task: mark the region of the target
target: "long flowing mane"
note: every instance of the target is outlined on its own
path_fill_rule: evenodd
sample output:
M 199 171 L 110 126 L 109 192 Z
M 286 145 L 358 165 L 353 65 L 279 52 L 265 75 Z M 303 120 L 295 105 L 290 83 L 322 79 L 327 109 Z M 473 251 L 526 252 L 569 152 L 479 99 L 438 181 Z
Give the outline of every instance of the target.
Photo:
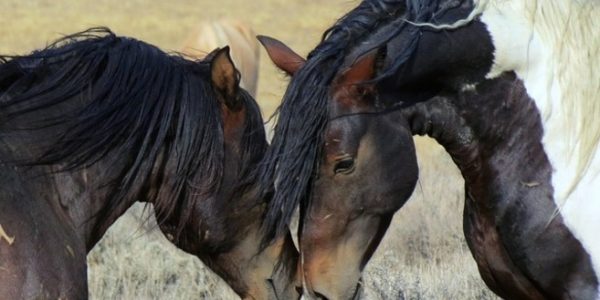
M 220 188 L 223 171 L 224 149 L 221 114 L 216 95 L 210 83 L 210 61 L 197 62 L 186 60 L 177 55 L 169 55 L 153 46 L 131 38 L 119 37 L 106 28 L 93 28 L 86 31 L 65 37 L 44 49 L 25 56 L 4 56 L 0 65 L 0 136 L 15 134 L 26 135 L 23 147 L 40 148 L 17 159 L 15 163 L 32 166 L 57 166 L 64 172 L 87 168 L 102 161 L 111 167 L 104 182 L 98 184 L 109 189 L 109 202 L 99 214 L 110 214 L 125 198 L 138 200 L 143 189 L 157 188 L 152 195 L 159 218 L 164 220 L 176 211 L 184 213 L 180 217 L 180 229 L 188 220 L 194 201 L 213 195 Z M 244 92 L 241 99 L 248 105 L 247 132 L 241 149 L 248 158 L 258 162 L 265 150 L 265 144 L 254 145 L 251 140 L 264 140 L 260 116 L 254 100 Z M 241 170 L 240 174 L 248 174 L 249 170 Z
M 436 18 L 448 10 L 461 5 L 463 1 L 451 1 L 447 3 L 439 0 L 419 1 L 396 0 L 365 0 L 357 7 L 344 16 L 324 33 L 321 43 L 309 54 L 307 62 L 293 77 L 288 87 L 279 111 L 278 121 L 273 142 L 261 171 L 264 187 L 275 181 L 276 190 L 273 199 L 270 203 L 264 225 L 267 239 L 280 234 L 285 230 L 296 206 L 300 203 L 307 203 L 309 190 L 312 178 L 318 165 L 318 159 L 321 149 L 323 132 L 328 122 L 328 86 L 341 67 L 352 62 L 357 57 L 369 51 L 383 46 L 406 28 L 409 34 L 406 46 L 395 53 L 393 64 L 381 71 L 376 80 L 382 79 L 404 66 L 416 49 L 421 28 L 413 25 L 419 23 L 435 23 Z
M 265 242 L 285 232 L 295 208 L 302 200 L 307 198 L 311 182 L 311 178 L 315 173 L 321 148 L 323 132 L 328 121 L 328 85 L 334 77 L 349 51 L 372 32 L 375 28 L 391 21 L 407 9 L 406 1 L 367 0 L 344 16 L 324 33 L 322 41 L 309 55 L 306 64 L 293 77 L 288 87 L 278 112 L 278 120 L 273 141 L 261 169 L 261 178 L 264 187 L 269 187 L 275 182 L 276 189 L 273 198 L 270 202 L 266 217 L 263 224 L 266 232 Z M 412 8 L 410 3 L 407 7 Z

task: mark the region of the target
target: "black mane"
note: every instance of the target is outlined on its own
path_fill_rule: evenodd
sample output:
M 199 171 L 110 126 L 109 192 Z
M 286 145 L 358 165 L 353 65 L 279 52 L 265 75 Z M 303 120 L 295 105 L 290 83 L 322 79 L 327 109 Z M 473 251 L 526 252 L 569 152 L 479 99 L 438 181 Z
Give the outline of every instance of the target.
M 267 212 L 264 222 L 264 227 L 266 231 L 265 242 L 285 232 L 295 208 L 306 197 L 311 184 L 311 177 L 315 173 L 322 142 L 322 134 L 328 119 L 328 85 L 336 74 L 351 48 L 376 28 L 404 11 L 405 7 L 404 1 L 364 1 L 356 8 L 343 17 L 332 27 L 325 32 L 322 42 L 310 53 L 306 65 L 294 75 L 285 93 L 279 113 L 274 139 L 265 159 L 261 172 L 261 178 L 264 187 L 269 187 L 275 181 L 276 190 Z
M 39 149 L 16 159 L 17 164 L 33 166 L 57 166 L 64 172 L 87 168 L 99 162 L 105 163 L 113 169 L 101 185 L 110 189 L 108 203 L 100 214 L 110 214 L 123 200 L 146 196 L 153 197 L 159 221 L 166 219 L 176 211 L 183 212 L 179 224 L 180 229 L 186 224 L 195 201 L 215 194 L 220 188 L 223 171 L 224 149 L 221 112 L 210 78 L 210 61 L 189 61 L 177 55 L 169 55 L 154 46 L 131 38 L 119 37 L 106 28 L 93 28 L 64 38 L 44 49 L 25 56 L 0 56 L 0 135 L 7 136 L 15 133 L 31 135 L 25 146 Z M 242 147 L 243 157 L 256 163 L 263 155 L 266 143 L 254 143 L 257 139 L 265 141 L 260 114 L 253 99 L 243 91 L 241 98 L 247 107 L 246 132 Z M 250 176 L 245 164 L 240 174 Z M 150 195 L 142 192 L 156 188 Z
M 311 185 L 311 180 L 318 166 L 324 130 L 328 122 L 328 110 L 329 86 L 334 77 L 343 66 L 351 64 L 357 57 L 374 49 L 385 47 L 388 42 L 402 33 L 402 38 L 408 42 L 400 49 L 393 49 L 392 57 L 386 58 L 390 61 L 379 73 L 376 82 L 394 74 L 406 64 L 416 50 L 421 31 L 424 27 L 414 26 L 413 23 L 433 23 L 448 10 L 460 6 L 466 0 L 363 0 L 360 5 L 341 18 L 338 22 L 324 33 L 322 41 L 309 55 L 306 63 L 293 77 L 284 96 L 282 104 L 278 111 L 278 120 L 272 145 L 265 159 L 261 179 L 265 187 L 275 182 L 276 190 L 268 210 L 264 223 L 267 239 L 277 236 L 286 230 L 294 210 L 299 203 L 307 203 L 309 190 Z

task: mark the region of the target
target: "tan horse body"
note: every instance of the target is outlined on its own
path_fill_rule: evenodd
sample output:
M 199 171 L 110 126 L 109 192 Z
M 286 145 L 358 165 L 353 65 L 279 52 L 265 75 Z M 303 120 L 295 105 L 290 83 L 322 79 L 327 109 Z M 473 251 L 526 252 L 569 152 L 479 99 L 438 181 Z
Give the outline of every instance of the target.
M 253 30 L 246 24 L 238 20 L 222 19 L 223 20 L 201 22 L 197 27 L 188 37 L 181 48 L 181 52 L 186 55 L 193 58 L 200 59 L 216 48 L 220 47 L 229 46 L 231 50 L 231 56 L 241 75 L 241 86 L 254 97 L 256 96 L 258 76 L 259 56 L 259 47 Z

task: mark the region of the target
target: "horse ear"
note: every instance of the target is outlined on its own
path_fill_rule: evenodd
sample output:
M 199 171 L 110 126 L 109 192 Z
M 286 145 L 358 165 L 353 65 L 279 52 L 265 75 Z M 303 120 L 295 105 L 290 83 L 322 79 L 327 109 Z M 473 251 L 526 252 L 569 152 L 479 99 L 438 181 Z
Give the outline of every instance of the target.
M 211 78 L 212 84 L 218 94 L 219 99 L 224 102 L 227 107 L 233 110 L 239 106 L 239 100 L 237 96 L 239 89 L 240 75 L 235 67 L 230 55 L 230 49 L 227 45 L 226 47 L 214 51 L 207 57 L 212 57 L 210 68 L 211 68 Z
M 293 76 L 296 72 L 299 69 L 305 64 L 306 60 L 296 53 L 283 43 L 273 38 L 259 35 L 257 38 L 266 50 L 269 56 L 276 66 L 288 74 L 288 75 Z
M 380 53 L 379 49 L 374 49 L 359 57 L 356 60 L 351 66 L 341 71 L 336 80 L 335 81 L 337 85 L 347 86 L 360 84 L 370 80 L 374 78 L 376 73 L 377 65 L 377 58 L 379 57 Z

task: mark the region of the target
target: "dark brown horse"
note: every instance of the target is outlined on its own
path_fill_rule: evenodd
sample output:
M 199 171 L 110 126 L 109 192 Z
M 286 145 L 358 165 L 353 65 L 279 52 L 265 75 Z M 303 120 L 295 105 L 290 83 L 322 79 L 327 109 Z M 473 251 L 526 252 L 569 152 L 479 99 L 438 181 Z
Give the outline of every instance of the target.
M 329 101 L 327 109 L 331 115 L 326 116 L 327 124 L 323 129 L 323 149 L 316 152 L 306 140 L 304 145 L 298 145 L 285 149 L 291 152 L 281 155 L 280 173 L 276 179 L 277 193 L 291 190 L 302 195 L 302 187 L 310 186 L 309 201 L 301 201 L 300 242 L 302 257 L 301 271 L 304 287 L 308 292 L 308 296 L 330 299 L 348 299 L 358 297 L 361 293 L 355 287 L 364 267 L 377 247 L 389 225 L 394 214 L 409 198 L 416 184 L 418 173 L 414 145 L 409 125 L 398 110 L 379 115 L 375 103 L 375 90 L 360 83 L 374 78 L 375 70 L 373 63 L 374 55 L 353 62 L 333 76 L 331 88 L 316 83 L 306 90 L 313 94 L 307 99 Z M 293 76 L 292 87 L 296 76 L 302 76 L 303 59 L 292 52 L 284 45 L 267 37 L 260 37 L 263 43 L 278 66 Z M 293 198 L 284 198 L 281 193 L 283 210 L 271 210 L 267 220 L 272 222 L 265 229 L 274 228 L 282 231 L 269 233 L 276 237 L 284 233 L 291 215 L 278 215 L 291 213 L 287 208 Z M 303 156 L 302 150 L 310 150 L 311 159 L 285 162 L 286 155 Z M 282 142 L 293 143 L 297 142 L 294 136 L 278 136 L 273 142 L 280 147 Z M 313 178 L 299 177 L 293 173 L 299 167 L 308 169 Z M 308 128 L 297 127 L 296 134 L 304 134 L 309 139 L 317 139 Z M 301 107 L 293 113 L 300 114 L 312 108 Z M 287 176 L 296 176 L 297 180 L 286 181 Z M 283 128 L 279 124 L 279 130 L 296 130 L 291 128 Z M 319 168 L 312 170 L 315 159 Z M 298 179 L 309 181 L 300 183 Z
M 600 229 L 600 206 L 594 198 L 599 186 L 600 155 L 596 150 L 600 136 L 600 127 L 596 121 L 600 107 L 594 99 L 598 81 L 578 78 L 576 74 L 594 74 L 594 56 L 579 37 L 588 34 L 597 40 L 598 34 L 587 26 L 597 19 L 597 7 L 581 2 L 548 2 L 532 5 L 525 1 L 416 1 L 388 1 L 366 0 L 325 33 L 324 41 L 305 60 L 280 43 L 263 37 L 263 42 L 275 63 L 293 76 L 284 99 L 272 149 L 268 155 L 264 178 L 276 178 L 277 188 L 266 224 L 276 224 L 270 237 L 283 233 L 293 207 L 300 202 L 302 210 L 301 249 L 303 278 L 308 295 L 332 299 L 354 298 L 361 270 L 372 254 L 387 226 L 385 219 L 401 206 L 412 189 L 416 175 L 411 147 L 401 142 L 406 140 L 406 132 L 431 135 L 443 145 L 459 167 L 465 179 L 466 197 L 464 216 L 465 235 L 484 281 L 499 296 L 510 299 L 600 299 L 598 279 L 599 244 L 595 231 Z M 555 20 L 559 29 L 547 28 Z M 572 58 L 560 57 L 567 52 Z
M 116 36 L 107 29 L 98 28 L 69 36 L 44 49 L 25 56 L 3 57 L 0 66 L 0 284 L 0 299 L 87 299 L 86 256 L 114 221 L 136 201 L 152 202 L 161 229 L 176 246 L 198 257 L 220 276 L 243 298 L 262 299 L 290 299 L 298 296 L 293 283 L 297 253 L 288 235 L 261 251 L 260 225 L 266 201 L 257 190 L 254 170 L 268 148 L 257 103 L 239 85 L 239 75 L 230 58 L 228 48 L 215 50 L 205 60 L 196 62 L 166 54 L 155 47 L 134 39 Z

